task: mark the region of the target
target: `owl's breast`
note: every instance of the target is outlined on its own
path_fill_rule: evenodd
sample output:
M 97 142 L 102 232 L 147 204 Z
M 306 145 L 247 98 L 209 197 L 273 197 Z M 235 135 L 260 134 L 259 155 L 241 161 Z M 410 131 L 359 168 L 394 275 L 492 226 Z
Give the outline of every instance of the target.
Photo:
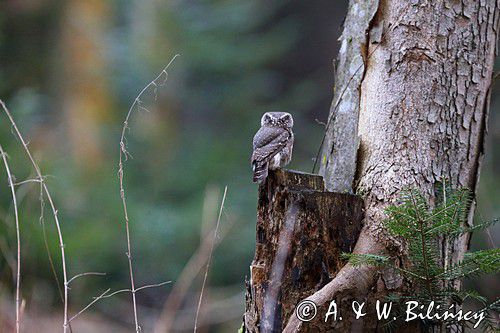
M 277 153 L 271 160 L 269 165 L 269 169 L 274 170 L 280 167 L 282 163 L 282 153 Z

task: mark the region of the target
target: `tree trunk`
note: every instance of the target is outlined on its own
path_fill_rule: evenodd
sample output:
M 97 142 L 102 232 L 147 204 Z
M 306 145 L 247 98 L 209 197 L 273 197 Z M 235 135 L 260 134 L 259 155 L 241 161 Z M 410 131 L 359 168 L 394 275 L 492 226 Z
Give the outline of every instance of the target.
M 327 190 L 354 191 L 363 197 L 365 210 L 364 225 L 355 247 L 354 253 L 390 253 L 405 257 L 403 244 L 387 235 L 382 223 L 385 218 L 384 209 L 398 198 L 402 190 L 409 187 L 419 189 L 433 205 L 437 186 L 444 178 L 451 187 L 466 187 L 475 192 L 479 176 L 488 116 L 489 94 L 492 76 L 500 12 L 498 0 L 445 0 L 441 1 L 413 0 L 351 0 L 342 36 L 335 94 L 326 131 L 326 138 L 320 159 L 320 172 L 324 177 Z M 307 298 L 323 309 L 333 299 L 365 301 L 371 302 L 389 292 L 405 290 L 409 286 L 389 269 L 381 272 L 369 265 L 356 268 L 348 264 L 341 268 L 332 280 Z M 371 317 L 357 321 L 328 322 L 314 328 L 316 332 L 339 331 L 356 331 L 371 332 L 380 330 L 379 323 Z M 468 248 L 469 234 L 452 244 L 442 241 L 442 259 L 445 266 L 461 260 Z M 284 332 L 308 331 L 309 323 L 300 321 L 293 311 Z M 474 204 L 472 204 L 468 222 L 472 223 Z
M 499 10 L 500 1 L 495 0 L 479 1 L 473 0 L 424 2 L 390 1 L 381 4 L 372 25 L 389 30 L 379 48 L 370 42 L 369 49 L 374 51 L 368 62 L 367 69 L 361 88 L 359 131 L 361 142 L 358 161 L 359 175 L 357 182 L 358 191 L 365 193 L 367 218 L 373 221 L 369 227 L 374 234 L 381 234 L 379 212 L 387 203 L 395 200 L 395 196 L 406 186 L 417 188 L 427 196 L 432 204 L 435 199 L 436 185 L 444 179 L 454 188 L 465 187 L 475 191 L 478 181 L 488 114 L 489 90 L 491 83 L 497 38 Z M 453 263 L 462 258 L 468 247 L 469 236 L 465 235 L 460 241 L 448 248 L 443 248 L 444 265 Z M 472 223 L 473 205 L 468 222 Z
M 58 88 L 64 120 L 67 124 L 68 130 L 68 139 L 65 143 L 74 160 L 89 174 L 100 166 L 104 157 L 103 145 L 98 126 L 109 117 L 109 112 L 104 112 L 111 109 L 110 93 L 107 81 L 109 72 L 105 58 L 101 50 L 101 46 L 106 44 L 105 35 L 106 27 L 105 22 L 109 21 L 108 14 L 109 10 L 107 2 L 96 0 L 69 0 L 64 2 L 64 9 L 61 23 L 60 50 L 61 57 L 60 61 L 62 81 L 66 83 Z

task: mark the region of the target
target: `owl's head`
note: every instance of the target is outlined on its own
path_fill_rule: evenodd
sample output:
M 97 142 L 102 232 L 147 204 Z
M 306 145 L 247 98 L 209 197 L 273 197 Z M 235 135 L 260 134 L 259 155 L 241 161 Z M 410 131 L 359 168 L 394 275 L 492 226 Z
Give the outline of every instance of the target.
M 275 127 L 286 128 L 290 128 L 290 130 L 293 126 L 293 120 L 292 115 L 286 112 L 267 112 L 262 116 L 261 121 L 261 126 Z

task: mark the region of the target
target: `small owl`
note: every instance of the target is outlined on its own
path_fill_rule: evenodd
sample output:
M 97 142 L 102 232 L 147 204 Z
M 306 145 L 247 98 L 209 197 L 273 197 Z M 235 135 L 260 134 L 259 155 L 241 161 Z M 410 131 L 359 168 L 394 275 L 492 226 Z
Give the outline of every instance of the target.
M 273 170 L 279 167 L 284 166 L 290 162 L 292 155 L 294 136 L 292 131 L 293 121 L 291 114 L 284 112 L 266 112 L 261 119 L 261 127 L 255 135 L 253 139 L 253 153 L 251 158 L 251 162 L 253 173 L 253 181 L 260 184 L 264 182 L 268 174 L 269 169 Z

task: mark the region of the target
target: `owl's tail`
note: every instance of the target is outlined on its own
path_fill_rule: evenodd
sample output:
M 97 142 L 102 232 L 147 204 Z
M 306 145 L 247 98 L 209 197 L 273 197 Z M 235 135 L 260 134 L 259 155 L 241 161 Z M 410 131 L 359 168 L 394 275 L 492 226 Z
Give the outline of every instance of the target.
M 252 165 L 253 175 L 253 182 L 257 182 L 258 184 L 262 184 L 267 177 L 268 175 L 268 163 L 266 162 L 262 162 L 260 163 L 256 161 L 253 161 Z

